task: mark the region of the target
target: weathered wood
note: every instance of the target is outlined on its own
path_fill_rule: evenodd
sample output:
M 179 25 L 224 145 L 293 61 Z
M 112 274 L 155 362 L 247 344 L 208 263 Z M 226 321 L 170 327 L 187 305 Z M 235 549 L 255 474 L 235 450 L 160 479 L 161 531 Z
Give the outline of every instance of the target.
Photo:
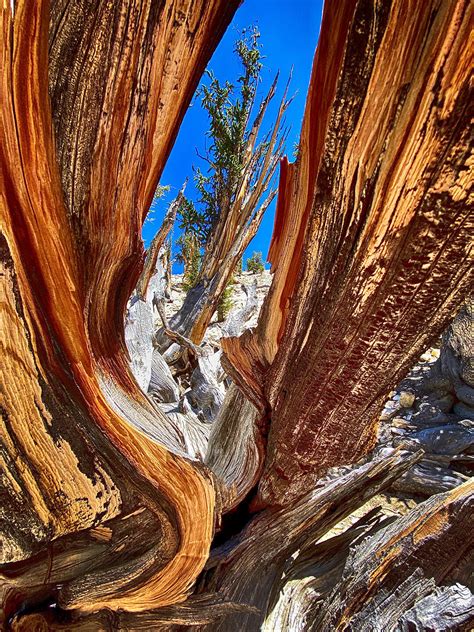
M 472 150 L 469 126 L 474 102 L 469 84 L 473 53 L 469 35 L 473 4 L 461 1 L 413 3 L 403 0 L 375 4 L 368 0 L 326 4 L 310 85 L 297 163 L 282 165 L 275 226 L 269 255 L 275 275 L 255 332 L 245 332 L 240 339 L 222 340 L 231 374 L 258 408 L 269 412 L 271 422 L 265 471 L 259 485 L 260 499 L 267 503 L 285 504 L 308 490 L 328 467 L 350 461 L 367 453 L 374 445 L 379 414 L 386 397 L 433 338 L 440 334 L 472 284 L 470 213 L 472 171 L 469 160 Z
M 424 458 L 421 462 L 416 464 L 400 477 L 393 485 L 393 489 L 399 491 L 411 494 L 418 494 L 424 496 L 428 496 L 445 492 L 453 489 L 468 480 L 468 477 L 447 467 L 446 464 L 437 463 Z
M 331 632 L 335 630 L 357 630 L 376 632 L 387 630 L 467 630 L 474 617 L 474 601 L 469 587 L 456 583 L 456 577 L 466 581 L 466 574 L 456 569 L 456 564 L 472 558 L 472 536 L 466 544 L 462 534 L 472 516 L 472 482 L 463 488 L 434 498 L 401 517 L 377 522 L 370 514 L 343 533 L 317 544 L 311 543 L 300 551 L 295 560 L 289 558 L 279 585 L 283 591 L 277 603 L 271 605 L 271 613 L 262 630 L 282 629 L 296 631 Z M 441 559 L 430 555 L 441 547 L 443 551 Z M 452 556 L 445 553 L 444 545 L 454 552 Z M 334 618 L 334 611 L 339 607 L 339 614 Z M 446 581 L 448 586 L 435 586 Z
M 347 557 L 351 548 L 364 539 L 370 537 L 385 525 L 394 519 L 381 516 L 378 508 L 367 513 L 353 525 L 340 534 L 318 542 L 309 540 L 295 555 L 286 560 L 279 582 L 275 583 L 267 612 L 269 612 L 262 626 L 262 632 L 271 632 L 275 630 L 290 630 L 294 632 L 302 632 L 311 626 L 311 613 L 315 606 L 315 602 L 319 601 L 333 589 L 341 578 Z
M 134 293 L 128 305 L 125 324 L 125 341 L 130 359 L 130 368 L 133 375 L 142 391 L 147 393 L 151 377 L 151 370 L 152 362 L 154 329 L 153 306 L 150 295 L 146 301 L 141 299 Z
M 212 421 L 216 418 L 221 407 L 224 401 L 225 393 L 225 387 L 220 379 L 222 371 L 220 361 L 221 351 L 214 353 L 209 352 L 200 356 L 197 360 L 198 364 L 192 373 L 190 381 L 191 386 L 190 397 L 191 402 L 203 417 L 208 421 Z
M 53 0 L 51 8 L 51 25 L 49 31 L 49 84 L 58 160 L 68 217 L 75 237 L 89 315 L 88 322 L 95 353 L 101 351 L 108 357 L 124 344 L 120 332 L 126 303 L 138 279 L 143 261 L 143 248 L 140 229 L 151 204 L 158 180 L 189 102 L 212 51 L 232 16 L 238 2 L 222 5 L 218 2 L 178 3 L 174 1 L 126 0 L 110 3 L 99 0 L 69 3 L 65 0 Z
M 151 279 L 156 270 L 159 254 L 175 221 L 177 212 L 183 199 L 186 183 L 185 181 L 177 196 L 170 205 L 163 220 L 162 224 L 152 241 L 147 251 L 144 266 L 137 283 L 136 290 L 137 294 L 142 300 L 146 300 L 147 289 Z M 166 273 L 164 268 L 163 274 Z
M 246 300 L 241 309 L 236 309 L 232 310 L 222 326 L 222 335 L 226 337 L 237 336 L 241 334 L 246 327 L 248 322 L 257 310 L 258 309 L 257 292 L 257 282 L 256 278 L 251 285 L 242 284 L 242 288 L 246 296 Z
M 1 8 L 2 123 L 1 138 L 2 369 L 2 554 L 6 576 L 1 586 L 10 596 L 33 555 L 46 559 L 55 541 L 64 543 L 63 566 L 40 591 L 25 581 L 17 598 L 7 598 L 5 613 L 7 619 L 23 606 L 34 609 L 37 603 L 53 598 L 63 608 L 98 611 L 101 607 L 138 611 L 181 601 L 203 565 L 213 535 L 215 495 L 211 478 L 181 457 L 173 455 L 149 437 L 167 435 L 166 445 L 185 455 L 178 433 L 138 388 L 129 371 L 124 344 L 123 317 L 126 301 L 140 271 L 143 250 L 139 234 L 159 175 L 202 70 L 239 3 L 195 2 L 185 6 L 174 2 L 52 2 L 27 3 L 21 0 Z M 114 536 L 109 551 L 71 578 L 76 533 L 100 533 L 104 523 L 121 519 L 140 507 L 146 507 L 152 526 L 130 540 L 130 550 L 116 550 Z M 11 564 L 23 562 L 18 576 L 7 575 Z M 133 426 L 145 424 L 148 436 Z
M 451 586 L 441 586 L 415 604 L 411 609 L 402 616 L 399 622 L 399 629 L 404 632 L 424 632 L 428 630 L 441 630 L 445 631 L 468 630 L 474 619 L 474 596 L 468 588 L 459 584 L 455 584 Z
M 381 490 L 388 486 L 419 457 L 412 455 L 402 455 L 398 452 L 387 458 L 358 467 L 348 474 L 332 481 L 322 488 L 315 490 L 292 505 L 279 510 L 267 509 L 253 518 L 240 534 L 212 553 L 200 583 L 201 590 L 217 592 L 228 600 L 251 605 L 259 609 L 259 613 L 251 615 L 228 616 L 205 630 L 228 630 L 253 631 L 259 629 L 266 615 L 274 584 L 279 581 L 284 565 L 288 559 L 309 541 L 315 541 L 325 533 L 335 524 Z
M 125 320 L 125 341 L 130 362 L 130 368 L 138 384 L 143 392 L 147 393 L 151 379 L 154 349 L 155 329 L 155 307 L 160 311 L 165 298 L 166 284 L 166 273 L 163 258 L 164 252 L 163 248 L 157 251 L 152 247 L 147 254 L 144 270 L 134 291 L 128 303 Z M 158 367 L 155 362 L 155 374 Z
M 205 462 L 227 489 L 227 496 L 222 500 L 222 511 L 229 511 L 237 506 L 256 483 L 261 472 L 262 455 L 264 451 L 263 442 L 257 425 L 258 413 L 254 407 L 233 383 L 227 391 L 221 408 L 211 428 L 208 447 L 205 458 Z
M 462 573 L 457 572 L 457 566 L 467 559 L 474 560 L 474 534 L 468 527 L 474 516 L 474 483 L 470 481 L 447 493 L 432 497 L 368 540 L 360 543 L 348 557 L 341 579 L 327 597 L 317 605 L 309 629 L 324 632 L 331 630 L 356 629 L 362 632 L 376 630 L 395 629 L 403 615 L 431 593 L 437 584 L 454 583 Z M 429 623 L 436 626 L 436 618 Z
M 196 344 L 189 339 L 178 332 L 170 329 L 165 329 L 164 334 L 171 340 L 175 342 L 183 348 L 188 350 L 192 353 L 194 357 L 199 357 L 203 355 L 203 350 Z
M 209 424 L 204 422 L 199 419 L 185 399 L 175 403 L 164 403 L 159 405 L 160 408 L 173 423 L 182 437 L 183 442 L 187 454 L 196 459 L 203 460 L 207 450 L 210 430 Z
M 153 399 L 161 403 L 166 403 L 177 402 L 180 396 L 179 389 L 166 362 L 159 352 L 155 349 L 152 355 L 151 374 L 148 392 Z

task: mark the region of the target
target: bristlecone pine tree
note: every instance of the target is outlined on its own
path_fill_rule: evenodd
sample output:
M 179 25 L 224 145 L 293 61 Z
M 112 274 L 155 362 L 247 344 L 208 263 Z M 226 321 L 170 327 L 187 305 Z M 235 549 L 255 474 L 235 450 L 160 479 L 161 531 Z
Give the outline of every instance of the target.
M 348 0 L 326 3 L 312 74 L 296 163 L 282 163 L 275 227 L 269 255 L 274 277 L 255 330 L 224 341 L 225 367 L 234 379 L 212 429 L 204 465 L 189 458 L 186 428 L 179 429 L 140 389 L 131 375 L 124 340 L 124 311 L 144 262 L 140 230 L 183 115 L 210 56 L 236 10 L 240 0 L 119 0 L 19 1 L 2 3 L 1 367 L 1 593 L 4 630 L 163 630 L 180 629 L 221 630 L 468 630 L 472 622 L 473 482 L 431 497 L 400 518 L 388 521 L 371 512 L 341 535 L 317 542 L 332 526 L 402 475 L 420 456 L 402 450 L 357 464 L 323 484 L 320 479 L 332 466 L 353 464 L 368 454 L 375 442 L 379 412 L 388 393 L 453 316 L 472 284 L 469 229 L 472 175 L 469 127 L 474 101 L 470 88 L 473 5 L 467 0 Z M 221 249 L 235 229 L 231 213 L 213 235 L 219 247 L 210 266 L 222 265 Z
M 198 206 L 188 199 L 181 205 L 180 226 L 188 240 L 191 234 L 203 249 L 198 271 L 181 308 L 170 322 L 172 328 L 195 343 L 200 343 L 215 311 L 221 304 L 230 280 L 248 245 L 257 232 L 265 212 L 277 194 L 274 177 L 283 153 L 288 130 L 284 128 L 283 117 L 292 100 L 287 100 L 287 86 L 271 128 L 262 139 L 259 135 L 268 106 L 276 94 L 278 75 L 254 114 L 262 65 L 258 30 L 254 28 L 245 30 L 235 46 L 235 52 L 243 68 L 235 86 L 228 81 L 222 83 L 208 70 L 209 83 L 204 83 L 199 90 L 203 106 L 209 117 L 209 151 L 202 157 L 206 164 L 206 170 L 197 169 L 195 179 L 198 196 Z

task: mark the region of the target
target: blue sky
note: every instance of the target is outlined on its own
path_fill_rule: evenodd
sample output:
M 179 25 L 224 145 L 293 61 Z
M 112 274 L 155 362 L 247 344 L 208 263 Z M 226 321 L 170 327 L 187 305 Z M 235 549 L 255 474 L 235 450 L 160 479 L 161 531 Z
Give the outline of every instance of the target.
M 233 51 L 234 44 L 242 29 L 254 24 L 259 28 L 263 56 L 262 82 L 258 93 L 263 96 L 268 89 L 277 71 L 280 70 L 280 79 L 277 94 L 267 112 L 267 125 L 263 124 L 262 132 L 268 128 L 277 109 L 290 71 L 293 66 L 293 76 L 290 88 L 290 95 L 296 94 L 286 116 L 286 121 L 291 127 L 287 145 L 287 155 L 292 159 L 294 145 L 298 141 L 313 57 L 319 33 L 323 0 L 244 0 L 208 65 L 221 80 L 235 81 L 239 72 L 239 63 Z M 192 165 L 199 166 L 205 171 L 205 166 L 196 153 L 196 148 L 203 155 L 209 120 L 197 97 L 188 109 L 161 179 L 161 184 L 170 185 L 170 191 L 159 201 L 154 203 L 149 216 L 154 221 L 146 221 L 143 230 L 143 239 L 147 247 L 160 226 L 168 204 L 174 198 L 186 177 L 190 178 L 185 194 L 193 200 L 196 194 L 192 180 Z M 257 234 L 244 255 L 244 261 L 255 251 L 262 251 L 265 260 L 272 233 L 275 208 L 275 200 L 267 211 Z M 173 242 L 180 234 L 176 225 L 173 232 Z M 176 262 L 173 267 L 174 273 L 183 271 Z

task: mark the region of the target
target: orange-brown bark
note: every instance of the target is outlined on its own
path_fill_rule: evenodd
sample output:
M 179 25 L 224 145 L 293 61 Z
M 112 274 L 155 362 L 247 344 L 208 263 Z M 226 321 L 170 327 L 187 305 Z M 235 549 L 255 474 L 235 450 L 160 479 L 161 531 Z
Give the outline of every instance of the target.
M 54 598 L 62 607 L 95 610 L 105 606 L 136 611 L 182 601 L 206 559 L 213 532 L 215 497 L 212 479 L 181 456 L 173 455 L 150 436 L 160 438 L 178 453 L 186 455 L 167 419 L 142 395 L 129 372 L 124 352 L 122 316 L 127 296 L 138 275 L 144 254 L 139 231 L 165 160 L 201 72 L 237 6 L 237 2 L 156 3 L 152 1 L 72 3 L 39 1 L 34 3 L 16 2 L 13 13 L 9 2 L 2 7 L 2 211 L 1 215 L 2 293 L 2 471 L 5 483 L 2 493 L 3 591 L 7 617 L 19 607 Z M 120 542 L 124 524 L 143 511 L 149 525 L 139 537 Z M 56 565 L 48 558 L 56 542 L 65 560 Z
M 361 0 L 326 5 L 309 91 L 298 159 L 294 165 L 283 164 L 274 234 L 270 250 L 274 279 L 256 330 L 223 342 L 226 353 L 242 388 L 259 408 L 268 412 L 271 421 L 265 471 L 259 487 L 260 498 L 267 503 L 284 503 L 307 490 L 328 467 L 355 460 L 368 452 L 375 442 L 378 415 L 385 397 L 435 335 L 439 334 L 467 293 L 472 280 L 470 252 L 469 213 L 471 171 L 468 129 L 473 109 L 469 83 L 473 52 L 468 30 L 473 10 L 469 2 L 414 2 L 399 0 L 379 5 Z

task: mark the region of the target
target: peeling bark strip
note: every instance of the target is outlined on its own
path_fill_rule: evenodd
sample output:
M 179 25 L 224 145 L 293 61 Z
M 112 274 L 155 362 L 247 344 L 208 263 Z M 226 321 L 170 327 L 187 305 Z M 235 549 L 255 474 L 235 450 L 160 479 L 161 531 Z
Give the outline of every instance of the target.
M 472 284 L 469 221 L 472 204 L 469 125 L 474 101 L 468 84 L 474 55 L 469 33 L 473 4 L 463 0 L 416 2 L 405 0 L 377 3 L 366 0 L 326 4 L 312 75 L 297 163 L 283 163 L 274 233 L 270 253 L 275 276 L 256 331 L 222 341 L 236 380 L 260 410 L 270 410 L 271 424 L 265 470 L 259 489 L 261 501 L 282 504 L 307 491 L 328 467 L 356 460 L 373 447 L 380 408 L 388 393 L 432 339 L 442 331 Z
M 0 446 L 2 477 L 0 529 L 2 537 L 2 599 L 7 618 L 21 608 L 55 600 L 62 608 L 96 611 L 103 607 L 139 611 L 182 601 L 206 560 L 214 526 L 215 491 L 205 471 L 174 455 L 145 434 L 166 438 L 166 445 L 180 452 L 180 441 L 163 414 L 147 400 L 131 377 L 124 354 L 122 314 L 126 299 L 140 271 L 143 250 L 139 235 L 141 224 L 182 117 L 202 71 L 237 6 L 238 2 L 152 2 L 148 0 L 75 2 L 19 1 L 12 15 L 11 2 L 2 3 L 1 18 L 2 135 L 0 145 L 2 169 L 1 206 L 1 384 L 2 440 Z

